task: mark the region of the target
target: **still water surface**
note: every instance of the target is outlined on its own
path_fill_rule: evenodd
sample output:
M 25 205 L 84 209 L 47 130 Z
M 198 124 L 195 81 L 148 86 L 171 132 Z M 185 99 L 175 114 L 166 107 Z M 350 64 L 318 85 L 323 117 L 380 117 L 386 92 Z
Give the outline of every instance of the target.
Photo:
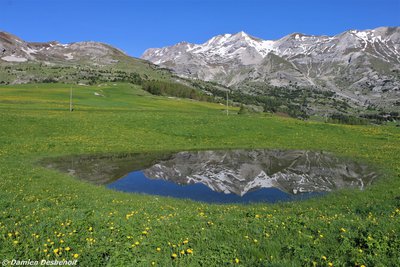
M 48 159 L 42 162 L 45 166 L 63 171 L 82 179 L 98 184 L 104 185 L 114 190 L 189 199 L 213 203 L 240 203 L 290 201 L 304 199 L 342 188 L 363 189 L 374 181 L 377 177 L 376 171 L 367 165 L 358 162 L 337 157 L 329 153 L 323 152 L 292 150 L 272 150 L 258 149 L 256 150 L 239 150 L 189 151 L 176 153 L 146 154 L 128 154 L 67 157 L 56 159 Z

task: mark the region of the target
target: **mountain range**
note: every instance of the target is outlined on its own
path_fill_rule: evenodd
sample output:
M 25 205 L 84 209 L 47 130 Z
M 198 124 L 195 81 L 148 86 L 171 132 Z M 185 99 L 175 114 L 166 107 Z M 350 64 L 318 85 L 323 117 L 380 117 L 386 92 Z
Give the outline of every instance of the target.
M 140 85 L 149 92 L 180 97 L 188 97 L 198 94 L 202 95 L 201 99 L 222 102 L 229 90 L 232 104 L 243 103 L 252 109 L 276 112 L 284 112 L 294 117 L 306 118 L 311 115 L 347 114 L 362 115 L 368 112 L 397 114 L 400 110 L 400 27 L 382 27 L 364 31 L 350 30 L 335 36 L 317 36 L 294 33 L 277 40 L 264 40 L 249 35 L 243 32 L 215 36 L 203 44 L 179 43 L 173 46 L 147 49 L 140 59 L 129 56 L 121 50 L 104 43 L 90 41 L 63 44 L 56 41 L 46 42 L 28 42 L 10 33 L 0 32 L 0 84 L 10 84 L 52 82 L 90 84 L 96 84 L 104 82 L 128 82 Z M 186 93 L 178 95 L 173 94 L 182 89 Z M 161 92 L 159 86 L 170 89 Z
M 261 94 L 265 93 L 265 85 L 283 88 L 311 88 L 333 92 L 340 98 L 345 100 L 354 105 L 366 107 L 370 106 L 385 107 L 391 109 L 399 109 L 400 103 L 400 27 L 382 27 L 371 30 L 350 30 L 334 36 L 319 36 L 294 33 L 277 40 L 263 40 L 242 32 L 215 36 L 203 44 L 195 44 L 182 42 L 172 46 L 161 48 L 151 48 L 145 51 L 141 58 L 148 60 L 158 65 L 171 69 L 181 76 L 204 80 L 217 82 L 243 92 Z

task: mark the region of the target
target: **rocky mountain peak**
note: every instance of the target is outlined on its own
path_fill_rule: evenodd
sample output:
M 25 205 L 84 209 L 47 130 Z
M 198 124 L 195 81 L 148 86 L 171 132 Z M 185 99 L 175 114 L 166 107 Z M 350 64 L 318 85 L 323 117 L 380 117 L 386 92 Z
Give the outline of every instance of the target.
M 3 43 L 13 44 L 18 43 L 23 43 L 23 41 L 19 38 L 16 36 L 6 32 L 0 32 L 0 42 Z
M 180 75 L 218 82 L 236 88 L 243 88 L 242 84 L 250 81 L 279 87 L 291 84 L 301 87 L 332 91 L 357 105 L 374 105 L 395 107 L 400 100 L 399 92 L 400 84 L 400 27 L 381 27 L 371 30 L 350 30 L 334 36 L 322 36 L 294 33 L 277 40 L 263 40 L 252 36 L 242 31 L 235 34 L 225 34 L 216 36 L 202 44 L 190 44 L 178 47 L 174 46 L 148 50 L 143 54 L 142 58 L 164 67 L 170 68 Z M 278 57 L 267 57 L 272 53 Z
M 237 33 L 233 35 L 232 34 L 232 39 L 236 40 L 251 41 L 249 40 L 258 41 L 262 41 L 261 39 L 254 37 L 248 34 L 243 31 L 241 31 Z

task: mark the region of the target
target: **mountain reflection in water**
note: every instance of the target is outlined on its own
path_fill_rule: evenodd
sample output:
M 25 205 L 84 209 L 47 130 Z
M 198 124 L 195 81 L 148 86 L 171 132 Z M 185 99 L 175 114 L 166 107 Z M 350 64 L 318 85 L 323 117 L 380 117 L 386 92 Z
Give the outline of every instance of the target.
M 117 190 L 178 197 L 211 202 L 238 202 L 292 200 L 301 195 L 306 196 L 319 192 L 326 192 L 342 188 L 353 188 L 362 189 L 372 183 L 378 175 L 371 167 L 351 160 L 345 160 L 325 152 L 293 150 L 273 150 L 258 149 L 254 150 L 194 151 L 171 154 L 128 154 L 108 156 L 95 156 L 71 157 L 63 160 L 46 162 L 45 166 L 58 169 L 97 184 L 105 184 L 109 187 Z
M 302 151 L 260 150 L 232 150 L 228 151 L 213 151 L 181 152 L 174 155 L 171 159 L 163 161 L 142 171 L 146 177 L 172 181 L 179 184 L 186 184 L 201 183 L 206 185 L 214 191 L 227 193 L 232 193 L 242 196 L 248 192 L 263 188 L 276 187 L 288 193 L 319 192 L 330 191 L 342 188 L 357 188 L 362 189 L 373 181 L 376 177 L 376 173 L 367 166 L 353 161 L 345 161 L 330 154 L 322 152 Z

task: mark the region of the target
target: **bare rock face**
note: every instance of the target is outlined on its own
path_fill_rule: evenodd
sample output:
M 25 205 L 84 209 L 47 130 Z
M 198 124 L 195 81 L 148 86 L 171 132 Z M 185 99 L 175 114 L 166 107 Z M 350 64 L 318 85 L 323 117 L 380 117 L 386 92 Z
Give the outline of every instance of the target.
M 258 39 L 243 32 L 235 34 L 225 34 L 214 37 L 203 44 L 192 44 L 184 42 L 173 46 L 156 49 L 152 48 L 145 51 L 142 58 L 164 67 L 170 68 L 181 76 L 190 77 L 217 82 L 240 89 L 249 82 L 258 82 L 276 86 L 290 86 L 311 87 L 331 91 L 361 106 L 369 104 L 390 107 L 395 106 L 400 100 L 400 27 L 382 27 L 363 31 L 352 30 L 333 36 L 317 36 L 295 33 L 274 41 Z

